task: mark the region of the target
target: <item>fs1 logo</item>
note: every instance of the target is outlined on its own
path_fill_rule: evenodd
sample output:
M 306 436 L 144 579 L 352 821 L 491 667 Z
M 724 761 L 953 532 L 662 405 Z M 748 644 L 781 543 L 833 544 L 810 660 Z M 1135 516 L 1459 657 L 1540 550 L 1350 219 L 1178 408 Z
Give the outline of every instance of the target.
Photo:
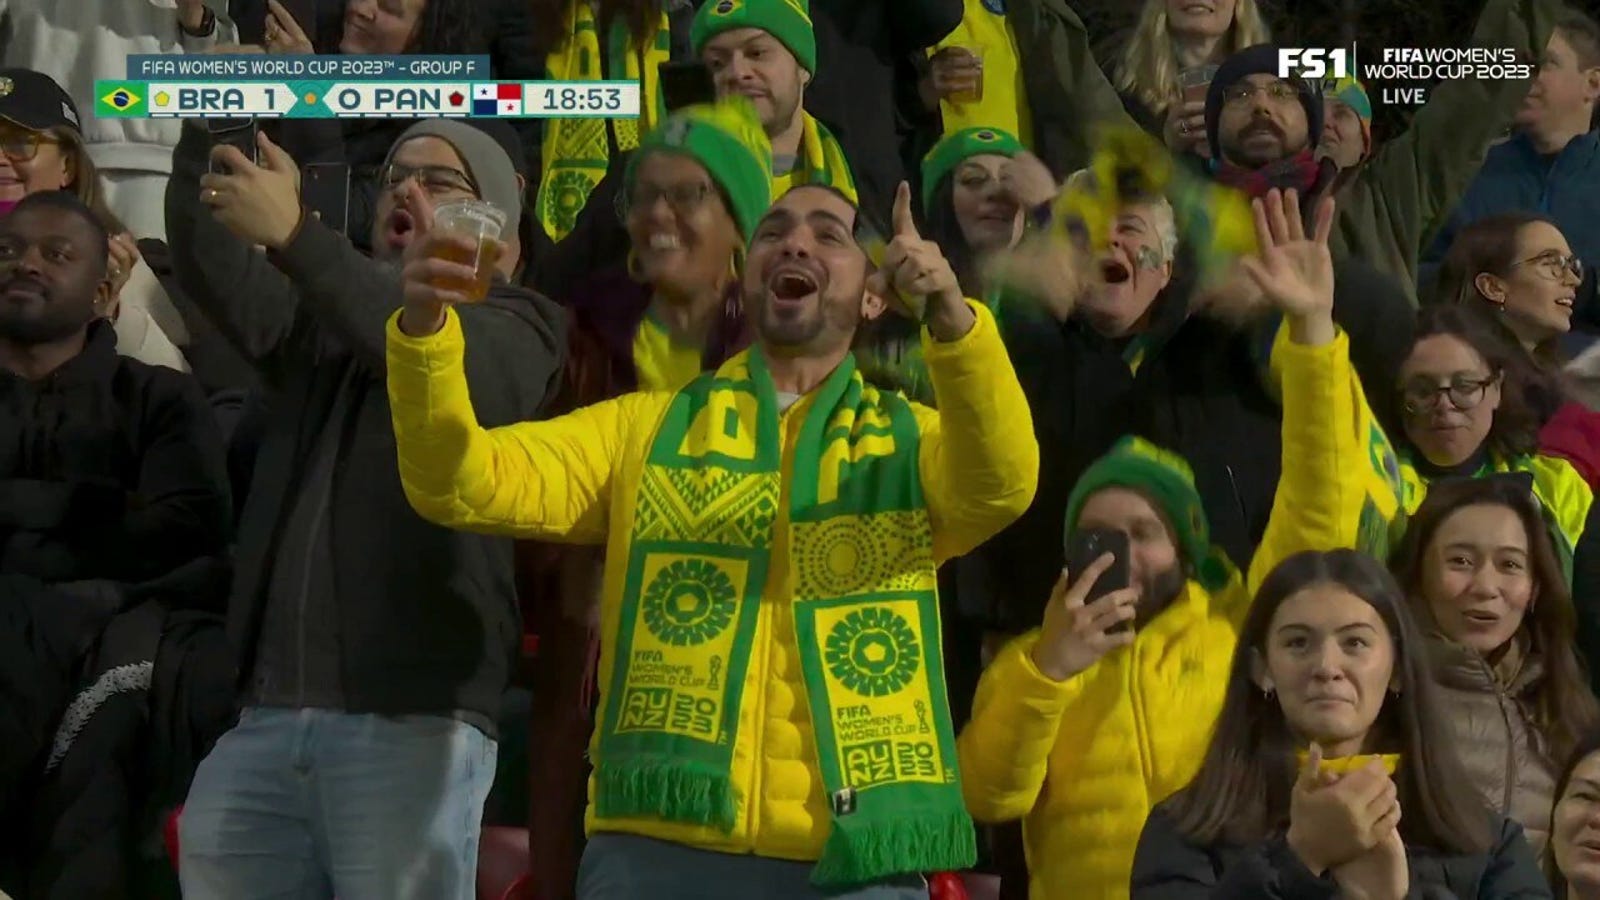
M 1278 76 L 1282 78 L 1297 77 L 1308 79 L 1343 78 L 1348 76 L 1348 50 L 1343 48 L 1332 50 L 1320 48 L 1280 48 L 1278 52 Z

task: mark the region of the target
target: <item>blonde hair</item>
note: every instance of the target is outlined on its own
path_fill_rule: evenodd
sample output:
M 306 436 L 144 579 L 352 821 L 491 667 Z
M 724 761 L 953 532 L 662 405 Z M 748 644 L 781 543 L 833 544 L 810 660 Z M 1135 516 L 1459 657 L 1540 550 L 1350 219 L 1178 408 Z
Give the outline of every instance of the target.
M 82 135 L 76 130 L 58 125 L 48 130 L 49 135 L 57 140 L 66 153 L 70 182 L 66 189 L 76 195 L 92 212 L 110 234 L 117 234 L 128 230 L 109 208 L 100 174 L 88 151 Z
M 1157 116 L 1164 116 L 1172 103 L 1181 93 L 1178 77 L 1180 67 L 1170 34 L 1166 0 L 1146 0 L 1139 19 L 1116 67 L 1115 84 L 1120 92 L 1134 97 Z M 1223 41 L 1227 55 L 1270 40 L 1270 31 L 1255 0 L 1237 0 L 1233 20 Z

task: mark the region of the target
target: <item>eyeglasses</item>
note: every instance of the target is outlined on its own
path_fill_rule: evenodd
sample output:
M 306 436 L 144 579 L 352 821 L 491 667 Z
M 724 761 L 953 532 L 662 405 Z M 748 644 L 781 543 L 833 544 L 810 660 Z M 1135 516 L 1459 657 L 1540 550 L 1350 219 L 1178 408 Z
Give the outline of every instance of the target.
M 1289 101 L 1299 101 L 1299 91 L 1294 85 L 1281 80 L 1265 84 L 1240 83 L 1229 87 L 1222 92 L 1224 105 L 1229 106 L 1241 105 L 1253 100 L 1263 92 L 1274 102 L 1283 103 Z
M 1515 262 L 1512 267 L 1528 264 L 1536 265 L 1540 273 L 1552 280 L 1561 280 L 1563 274 L 1569 272 L 1581 282 L 1584 276 L 1584 267 L 1582 261 L 1575 255 L 1564 255 L 1553 252 L 1546 252 L 1537 256 Z
M 632 210 L 649 211 L 660 200 L 665 199 L 670 209 L 679 217 L 689 217 L 699 210 L 714 190 L 710 184 L 700 183 L 681 183 L 664 188 L 642 184 L 638 185 L 630 196 L 622 191 L 616 195 L 616 210 L 619 218 L 626 219 Z
M 0 129 L 0 153 L 9 159 L 17 161 L 29 161 L 36 157 L 40 146 L 47 144 L 60 144 L 61 140 L 45 132 L 10 128 Z
M 1436 407 L 1441 397 L 1447 397 L 1452 407 L 1461 411 L 1468 411 L 1475 407 L 1483 400 L 1487 387 L 1496 381 L 1497 375 L 1481 378 L 1456 377 L 1444 385 L 1422 380 L 1412 381 L 1401 388 L 1400 395 L 1403 408 L 1408 414 L 1418 414 L 1429 411 Z
M 432 165 L 414 166 L 392 163 L 382 169 L 381 178 L 385 187 L 392 189 L 414 178 L 425 191 L 432 195 L 437 195 L 460 192 L 478 195 L 478 187 L 468 174 L 452 167 Z

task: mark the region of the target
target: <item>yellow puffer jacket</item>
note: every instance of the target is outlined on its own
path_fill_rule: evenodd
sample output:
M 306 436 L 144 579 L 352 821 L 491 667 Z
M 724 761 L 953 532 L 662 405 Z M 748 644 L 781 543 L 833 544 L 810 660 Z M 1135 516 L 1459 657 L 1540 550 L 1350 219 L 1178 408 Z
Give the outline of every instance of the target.
M 637 484 L 671 393 L 630 394 L 550 420 L 486 430 L 476 424 L 462 370 L 463 338 L 453 312 L 441 332 L 426 338 L 408 338 L 391 322 L 388 335 L 388 379 L 402 482 L 414 507 L 426 518 L 443 525 L 505 535 L 608 546 L 602 603 L 601 685 L 609 685 Z M 776 522 L 772 565 L 758 620 L 753 663 L 749 668 L 732 764 L 739 816 L 732 833 L 651 819 L 607 820 L 590 813 L 589 830 L 634 833 L 712 850 L 804 861 L 818 860 L 830 826 L 792 624 L 786 511 Z M 937 562 L 968 552 L 1024 512 L 1035 492 L 1039 459 L 1028 407 L 990 313 L 973 303 L 979 322 L 964 338 L 945 344 L 924 337 L 924 351 L 940 405 L 939 411 L 913 405 L 921 433 L 919 460 Z M 792 466 L 794 443 L 810 399 L 804 397 L 781 417 L 784 471 Z
M 1032 900 L 1127 900 L 1134 853 L 1149 809 L 1189 783 L 1198 769 L 1223 700 L 1238 633 L 1256 588 L 1283 558 L 1306 549 L 1326 550 L 1353 544 L 1355 515 L 1347 505 L 1344 515 L 1307 516 L 1308 500 L 1322 489 L 1307 474 L 1305 460 L 1330 457 L 1327 430 L 1313 424 L 1326 414 L 1348 413 L 1351 397 L 1320 412 L 1285 404 L 1283 424 L 1283 469 L 1269 522 L 1246 577 L 1238 576 L 1214 596 L 1192 580 L 1174 604 L 1142 628 L 1130 647 L 1115 652 L 1067 681 L 1057 683 L 1040 673 L 1030 659 L 1038 631 L 1015 640 L 1003 650 L 981 679 L 971 720 L 958 739 L 964 794 L 973 817 L 990 823 L 1023 818 Z M 1284 367 L 1285 391 L 1296 389 L 1305 368 L 1291 363 Z
M 1308 417 L 1307 423 L 1318 431 L 1314 442 L 1331 450 L 1330 455 L 1317 459 L 1299 459 L 1295 465 L 1321 490 L 1306 497 L 1311 507 L 1303 514 L 1318 517 L 1357 510 L 1358 534 L 1352 546 L 1386 560 L 1404 530 L 1406 519 L 1419 508 L 1427 493 L 1428 481 L 1412 464 L 1399 458 L 1368 404 L 1344 337 L 1316 348 L 1293 344 L 1282 327 L 1273 346 L 1273 365 L 1285 377 L 1283 392 L 1286 415 L 1292 406 L 1312 410 L 1328 409 L 1337 396 L 1340 414 Z M 1547 526 L 1571 585 L 1573 556 L 1594 500 L 1594 492 L 1573 465 L 1563 458 L 1540 454 L 1510 459 L 1492 458 L 1478 475 L 1515 471 L 1531 473 Z

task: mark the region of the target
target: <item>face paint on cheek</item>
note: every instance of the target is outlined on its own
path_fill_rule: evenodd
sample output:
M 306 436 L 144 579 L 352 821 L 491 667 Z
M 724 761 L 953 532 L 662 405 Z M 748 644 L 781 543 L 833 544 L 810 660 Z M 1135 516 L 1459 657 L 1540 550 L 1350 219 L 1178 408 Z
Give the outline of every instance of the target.
M 1159 253 L 1149 246 L 1141 246 L 1135 256 L 1135 262 L 1139 269 L 1146 271 L 1158 270 L 1163 265 Z

